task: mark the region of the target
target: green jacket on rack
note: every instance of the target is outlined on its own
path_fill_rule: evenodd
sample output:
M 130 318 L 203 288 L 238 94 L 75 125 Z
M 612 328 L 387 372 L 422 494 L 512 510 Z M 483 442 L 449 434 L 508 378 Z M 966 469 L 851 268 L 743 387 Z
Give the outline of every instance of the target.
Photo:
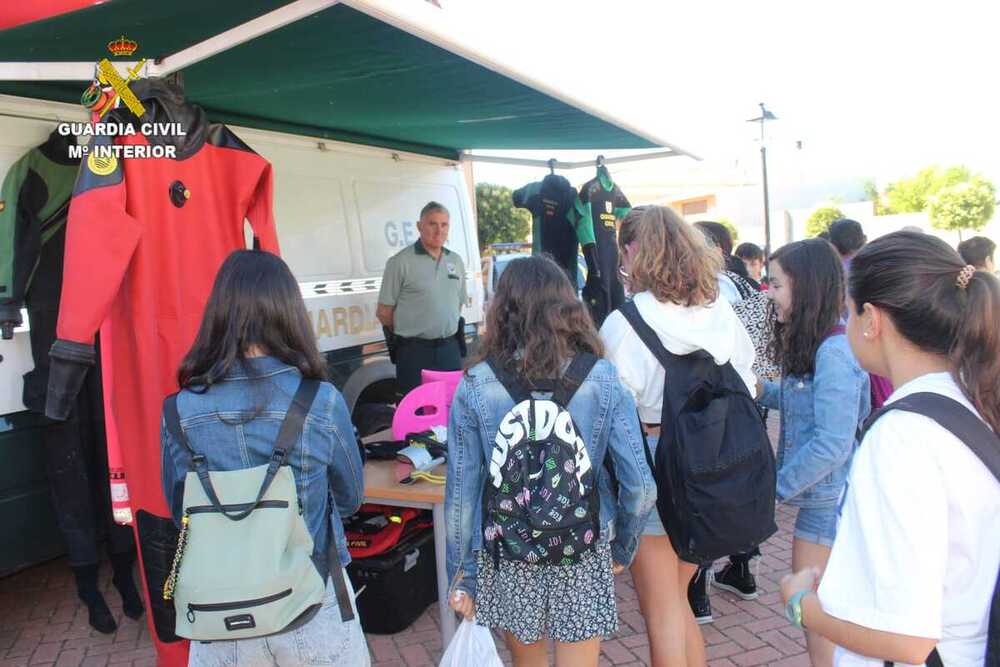
M 20 309 L 26 305 L 33 310 L 58 310 L 62 278 L 62 259 L 68 208 L 80 161 L 68 158 L 68 148 L 75 140 L 53 132 L 45 143 L 29 151 L 10 167 L 0 190 L 0 324 L 6 337 L 12 327 L 21 324 Z

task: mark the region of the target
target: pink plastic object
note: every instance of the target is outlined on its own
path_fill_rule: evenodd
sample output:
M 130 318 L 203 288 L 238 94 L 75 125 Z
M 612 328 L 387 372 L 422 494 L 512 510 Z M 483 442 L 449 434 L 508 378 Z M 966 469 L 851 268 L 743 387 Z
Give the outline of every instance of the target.
M 409 434 L 427 430 L 434 426 L 447 426 L 449 411 L 448 405 L 449 399 L 449 392 L 448 385 L 444 382 L 432 382 L 417 386 L 402 399 L 396 409 L 392 424 L 393 439 L 402 440 Z M 417 414 L 417 410 L 422 410 L 423 414 Z
M 448 386 L 448 390 L 446 402 L 449 409 L 452 402 L 454 394 L 463 375 L 463 371 L 446 371 L 426 370 L 421 371 L 422 384 L 427 384 L 433 382 L 443 382 Z

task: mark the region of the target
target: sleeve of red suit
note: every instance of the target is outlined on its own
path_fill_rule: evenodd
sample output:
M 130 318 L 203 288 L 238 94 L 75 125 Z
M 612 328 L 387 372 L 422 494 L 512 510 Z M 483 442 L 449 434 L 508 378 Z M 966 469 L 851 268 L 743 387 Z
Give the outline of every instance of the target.
M 52 419 L 67 420 L 87 371 L 96 361 L 94 338 L 116 295 L 142 233 L 141 223 L 125 211 L 126 185 L 122 163 L 116 160 L 111 171 L 106 172 L 107 164 L 84 159 L 75 187 L 68 217 L 63 283 L 56 341 L 50 351 L 50 373 L 45 414 Z M 95 145 L 112 143 L 110 137 L 95 137 Z M 101 174 L 93 171 L 95 163 Z
M 253 198 L 248 207 L 246 216 L 250 223 L 254 233 L 254 247 L 276 254 L 280 254 L 273 214 L 273 181 L 271 164 L 267 164 L 263 170 L 254 193 Z

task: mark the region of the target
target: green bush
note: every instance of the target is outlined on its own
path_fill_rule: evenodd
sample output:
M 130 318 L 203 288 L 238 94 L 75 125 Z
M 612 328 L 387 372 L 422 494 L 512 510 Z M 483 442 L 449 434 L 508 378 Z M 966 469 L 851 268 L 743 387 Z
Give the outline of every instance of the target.
M 492 243 L 523 242 L 531 233 L 531 215 L 527 210 L 514 208 L 512 197 L 512 192 L 510 188 L 489 183 L 478 183 L 476 187 L 476 203 L 478 223 L 478 235 L 481 252 Z
M 827 230 L 832 223 L 846 217 L 840 210 L 834 207 L 822 207 L 813 212 L 806 223 L 806 235 L 811 238 L 816 237 Z
M 996 199 L 996 189 L 992 183 L 981 177 L 974 177 L 968 181 L 944 188 L 935 194 L 928 197 L 928 211 L 932 227 L 943 230 L 980 230 L 990 221 L 994 214 Z

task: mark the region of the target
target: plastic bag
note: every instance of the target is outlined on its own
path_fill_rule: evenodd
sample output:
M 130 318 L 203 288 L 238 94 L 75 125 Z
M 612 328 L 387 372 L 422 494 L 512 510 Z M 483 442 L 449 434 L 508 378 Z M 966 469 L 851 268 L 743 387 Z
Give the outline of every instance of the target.
M 504 667 L 503 663 L 497 653 L 491 632 L 488 628 L 476 624 L 474 620 L 463 620 L 443 655 L 439 667 Z

